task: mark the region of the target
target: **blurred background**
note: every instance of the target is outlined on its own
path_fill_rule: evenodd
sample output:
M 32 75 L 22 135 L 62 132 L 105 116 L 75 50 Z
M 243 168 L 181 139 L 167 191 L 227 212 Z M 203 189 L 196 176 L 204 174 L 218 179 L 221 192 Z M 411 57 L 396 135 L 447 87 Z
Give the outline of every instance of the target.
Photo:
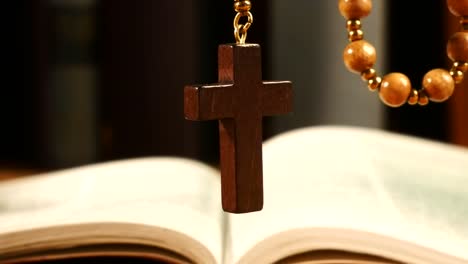
M 0 135 L 0 176 L 9 177 L 117 159 L 154 155 L 182 156 L 218 164 L 218 139 L 217 122 L 194 122 L 183 120 L 183 86 L 188 84 L 217 82 L 217 45 L 234 42 L 232 24 L 235 13 L 232 0 L 215 1 L 211 0 L 140 0 L 136 1 L 110 0 L 16 0 L 4 2 L 5 29 L 4 38 L 6 60 L 0 108 L 2 124 Z M 339 14 L 336 0 L 252 0 L 255 23 L 249 31 L 248 41 L 262 45 L 263 74 L 264 80 L 291 80 L 294 84 L 295 95 L 294 114 L 264 119 L 264 139 L 297 127 L 333 124 L 363 126 L 393 131 L 460 145 L 468 146 L 468 81 L 458 87 L 453 97 L 447 103 L 418 107 L 387 108 L 381 104 L 377 94 L 369 92 L 360 77 L 347 71 L 342 60 L 342 53 L 347 43 L 345 20 Z M 448 13 L 444 0 L 425 1 L 422 9 L 420 1 L 376 0 L 371 16 L 363 20 L 366 39 L 376 46 L 378 53 L 377 71 L 382 74 L 392 71 L 405 72 L 415 86 L 420 84 L 423 76 L 429 69 L 450 67 L 445 52 L 446 39 L 457 30 L 457 20 Z

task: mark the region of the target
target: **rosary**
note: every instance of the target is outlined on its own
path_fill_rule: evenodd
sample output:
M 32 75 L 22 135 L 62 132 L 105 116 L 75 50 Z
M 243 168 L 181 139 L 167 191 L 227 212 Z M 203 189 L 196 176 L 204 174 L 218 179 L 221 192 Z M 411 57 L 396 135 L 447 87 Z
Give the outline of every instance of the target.
M 234 0 L 234 9 L 237 13 L 234 19 L 234 36 L 237 44 L 223 44 L 218 47 L 218 77 L 219 83 L 207 85 L 189 85 L 184 88 L 184 113 L 186 119 L 197 121 L 210 120 L 219 120 L 221 187 L 223 209 L 227 212 L 236 213 L 245 213 L 263 209 L 262 146 L 262 117 L 289 113 L 292 109 L 292 99 L 293 95 L 291 81 L 262 81 L 261 70 L 261 53 L 259 44 L 246 44 L 247 32 L 253 22 L 253 16 L 251 12 L 251 2 L 247 0 Z M 462 82 L 465 73 L 468 69 L 468 0 L 447 0 L 448 7 L 453 15 L 460 17 L 461 31 L 454 34 L 449 40 L 447 46 L 447 55 L 454 62 L 450 70 L 436 69 L 429 71 L 423 78 L 421 90 L 412 88 L 409 78 L 401 73 L 391 73 L 379 78 L 373 66 L 376 60 L 376 52 L 374 47 L 364 39 L 361 23 L 361 19 L 369 15 L 372 8 L 372 0 L 338 0 L 339 11 L 347 20 L 346 24 L 349 42 L 343 54 L 344 62 L 349 71 L 360 74 L 371 91 L 378 91 L 380 99 L 388 106 L 399 107 L 406 103 L 413 105 L 427 105 L 429 101 L 442 102 L 446 100 L 453 94 L 456 84 Z
M 465 73 L 468 69 L 468 0 L 447 0 L 447 5 L 451 13 L 456 16 L 460 17 L 461 31 L 454 34 L 449 40 L 447 46 L 447 55 L 454 63 L 449 71 L 442 69 L 433 69 L 424 75 L 421 89 L 416 89 L 412 88 L 411 83 L 407 76 L 401 73 L 391 73 L 380 78 L 373 67 L 376 60 L 376 50 L 371 44 L 364 40 L 364 34 L 361 28 L 361 18 L 368 16 L 372 8 L 372 0 L 339 0 L 339 10 L 343 17 L 347 19 L 346 25 L 348 32 L 348 38 L 350 42 L 345 49 L 343 55 L 345 65 L 350 71 L 361 75 L 361 77 L 367 84 L 370 91 L 379 91 L 379 96 L 383 103 L 392 107 L 398 107 L 404 105 L 406 102 L 411 105 L 427 105 L 429 101 L 438 102 L 446 101 L 453 93 L 455 88 L 455 84 L 461 83 Z

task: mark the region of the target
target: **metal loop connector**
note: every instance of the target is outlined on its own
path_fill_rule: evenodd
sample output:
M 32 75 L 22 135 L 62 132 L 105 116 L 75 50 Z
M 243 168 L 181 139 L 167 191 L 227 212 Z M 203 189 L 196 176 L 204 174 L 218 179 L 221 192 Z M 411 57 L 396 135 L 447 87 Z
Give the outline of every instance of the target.
M 240 12 L 235 16 L 233 25 L 234 27 L 234 34 L 237 44 L 245 44 L 245 43 L 247 36 L 247 30 L 249 29 L 253 22 L 253 16 L 250 11 L 246 11 L 248 12 Z M 243 17 L 247 17 L 247 22 L 244 24 L 239 24 L 240 20 Z

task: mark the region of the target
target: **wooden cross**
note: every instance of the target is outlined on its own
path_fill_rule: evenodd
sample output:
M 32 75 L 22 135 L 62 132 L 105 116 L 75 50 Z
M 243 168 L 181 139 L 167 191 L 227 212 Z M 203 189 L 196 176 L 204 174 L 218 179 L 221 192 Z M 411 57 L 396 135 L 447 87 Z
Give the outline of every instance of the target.
M 244 213 L 262 210 L 263 204 L 262 153 L 262 117 L 288 113 L 292 108 L 292 86 L 290 81 L 272 82 L 263 82 L 261 71 L 261 50 L 259 44 L 227 45 L 219 45 L 218 54 L 218 62 L 219 84 L 192 86 L 186 86 L 184 90 L 184 105 L 185 117 L 190 120 L 219 120 L 221 181 L 222 199 L 223 210 L 234 213 Z

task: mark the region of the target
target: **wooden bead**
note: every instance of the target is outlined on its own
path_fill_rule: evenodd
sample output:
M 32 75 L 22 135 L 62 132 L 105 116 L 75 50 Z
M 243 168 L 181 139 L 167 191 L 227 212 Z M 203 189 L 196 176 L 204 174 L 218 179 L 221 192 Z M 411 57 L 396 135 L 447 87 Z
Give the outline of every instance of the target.
M 449 58 L 453 61 L 464 62 L 468 62 L 468 32 L 456 32 L 449 40 L 447 46 L 447 54 Z
M 391 73 L 385 76 L 384 75 L 382 82 L 380 86 L 379 96 L 382 101 L 387 105 L 393 107 L 398 107 L 405 104 L 411 92 L 411 83 L 409 79 L 404 74 L 398 73 Z
M 339 0 L 339 8 L 341 15 L 347 19 L 358 19 L 363 18 L 369 15 L 371 11 L 372 7 L 372 1 L 370 0 Z
M 458 16 L 468 16 L 468 0 L 447 0 L 447 4 L 448 8 L 453 15 Z
M 453 93 L 455 86 L 454 80 L 453 79 L 449 72 L 443 69 L 435 69 L 428 72 L 423 78 L 423 87 L 426 93 L 429 97 L 431 101 L 437 102 L 441 102 L 447 100 Z
M 376 60 L 376 50 L 371 44 L 364 40 L 359 40 L 350 43 L 347 45 L 343 54 L 344 63 L 349 70 L 356 73 L 360 73 L 369 69 L 372 68 Z

